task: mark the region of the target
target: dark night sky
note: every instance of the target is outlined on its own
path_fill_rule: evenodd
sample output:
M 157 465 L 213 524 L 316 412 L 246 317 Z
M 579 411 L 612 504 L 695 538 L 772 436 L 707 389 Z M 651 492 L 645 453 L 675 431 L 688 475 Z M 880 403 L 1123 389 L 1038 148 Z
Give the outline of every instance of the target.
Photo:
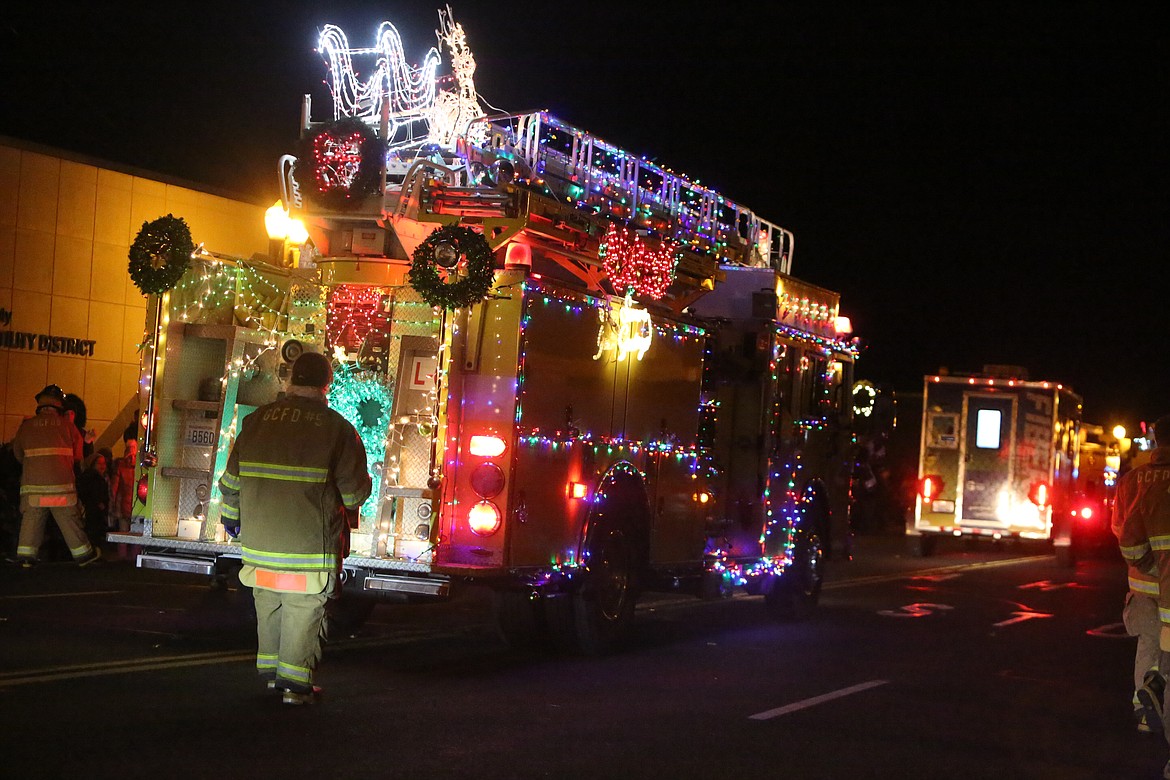
M 858 374 L 902 391 L 919 391 L 922 375 L 944 366 L 961 373 L 994 362 L 1027 366 L 1034 378 L 1064 381 L 1084 396 L 1089 421 L 1135 423 L 1170 410 L 1170 324 L 1161 299 L 1170 282 L 1167 165 L 1170 62 L 1163 3 L 1076 2 L 1048 3 L 772 3 L 762 11 L 740 2 L 453 2 L 477 60 L 476 87 L 493 106 L 510 111 L 546 108 L 571 123 L 710 185 L 796 234 L 795 275 L 837 291 L 866 346 Z M 303 93 L 313 92 L 316 119 L 325 117 L 324 65 L 313 50 L 319 27 L 335 22 L 356 46 L 371 44 L 378 21 L 394 21 L 414 62 L 434 43 L 438 4 L 419 2 L 182 2 L 164 4 L 41 2 L 0 16 L 0 133 L 225 188 L 264 203 L 277 197 L 276 159 L 294 148 Z

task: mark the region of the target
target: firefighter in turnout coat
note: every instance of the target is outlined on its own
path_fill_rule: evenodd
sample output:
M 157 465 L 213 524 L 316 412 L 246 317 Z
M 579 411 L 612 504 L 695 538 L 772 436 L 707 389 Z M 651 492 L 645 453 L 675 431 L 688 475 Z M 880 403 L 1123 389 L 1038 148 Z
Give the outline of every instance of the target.
M 58 526 L 74 560 L 82 567 L 101 558 L 100 550 L 93 547 L 84 531 L 79 512 L 76 488 L 77 468 L 82 458 L 83 440 L 76 426 L 64 413 L 65 394 L 57 385 L 48 385 L 34 397 L 37 403 L 36 414 L 22 422 L 13 440 L 13 454 L 22 465 L 20 496 L 22 518 L 17 549 L 17 558 L 26 569 L 35 565 L 43 540 L 47 518 L 50 513 Z
M 1117 486 L 1113 525 L 1118 534 L 1121 553 L 1133 571 L 1157 578 L 1157 611 L 1159 623 L 1160 670 L 1149 671 L 1137 694 L 1151 720 L 1160 719 L 1168 742 L 1170 742 L 1170 723 L 1163 717 L 1165 682 L 1165 674 L 1170 667 L 1170 550 L 1170 415 L 1159 418 L 1154 425 L 1154 436 L 1157 446 L 1148 462 L 1133 468 L 1120 478 Z M 1163 771 L 1163 776 L 1170 779 L 1170 762 Z
M 325 392 L 332 380 L 330 361 L 322 355 L 305 352 L 293 364 L 290 388 L 283 399 L 258 408 L 244 419 L 220 483 L 223 499 L 221 521 L 230 535 L 238 536 L 242 549 L 241 582 L 253 589 L 258 633 L 257 670 L 270 688 L 282 689 L 284 704 L 311 703 L 319 692 L 312 682 L 321 654 L 327 601 L 338 593 L 341 561 L 348 552 L 349 520 L 372 492 L 365 450 L 356 429 L 338 413 L 327 406 Z
M 1151 672 L 1157 675 L 1160 665 L 1159 635 L 1160 631 L 1159 608 L 1159 582 L 1157 574 L 1141 570 L 1133 562 L 1128 562 L 1127 574 L 1129 589 L 1126 595 L 1123 610 L 1123 621 L 1128 634 L 1137 638 L 1133 672 L 1134 686 L 1133 701 L 1138 732 L 1153 733 L 1157 722 L 1151 723 L 1151 715 L 1141 703 L 1138 694 Z M 1137 484 L 1130 484 L 1126 493 L 1127 503 L 1115 502 L 1111 524 L 1113 532 L 1120 542 L 1125 524 L 1135 503 L 1132 493 L 1137 490 Z M 1170 463 L 1170 446 L 1156 451 L 1159 462 Z

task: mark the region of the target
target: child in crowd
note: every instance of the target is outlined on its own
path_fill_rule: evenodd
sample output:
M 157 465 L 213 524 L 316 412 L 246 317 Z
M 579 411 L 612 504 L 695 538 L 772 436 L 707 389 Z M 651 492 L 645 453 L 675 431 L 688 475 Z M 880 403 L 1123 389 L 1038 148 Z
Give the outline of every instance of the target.
M 111 481 L 111 506 L 113 521 L 111 525 L 114 530 L 125 532 L 130 531 L 134 497 L 136 488 L 134 476 L 137 450 L 137 433 L 136 426 L 130 425 L 123 434 L 125 455 L 115 461 Z M 119 545 L 119 557 L 125 559 L 130 556 L 129 545 Z
M 104 547 L 103 541 L 110 526 L 111 477 L 114 458 L 112 452 L 107 448 L 102 448 L 93 457 L 89 465 L 82 473 L 78 480 L 78 497 L 84 511 L 84 524 L 86 532 L 93 545 Z

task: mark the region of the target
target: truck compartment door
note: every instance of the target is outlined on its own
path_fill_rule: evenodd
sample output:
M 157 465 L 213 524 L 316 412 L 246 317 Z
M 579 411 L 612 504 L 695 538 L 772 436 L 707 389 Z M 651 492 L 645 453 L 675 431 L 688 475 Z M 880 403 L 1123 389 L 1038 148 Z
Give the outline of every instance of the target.
M 963 428 L 963 455 L 960 472 L 962 490 L 961 507 L 961 521 L 973 521 L 977 523 L 1005 523 L 1000 511 L 1006 493 L 1011 487 L 1016 407 L 1016 396 L 967 394 L 965 398 L 965 416 Z

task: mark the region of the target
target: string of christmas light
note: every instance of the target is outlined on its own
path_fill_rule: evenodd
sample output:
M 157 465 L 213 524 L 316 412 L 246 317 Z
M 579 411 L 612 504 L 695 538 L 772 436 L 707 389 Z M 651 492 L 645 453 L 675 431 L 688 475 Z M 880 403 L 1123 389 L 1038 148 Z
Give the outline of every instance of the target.
M 355 426 L 365 448 L 373 487 L 370 496 L 360 509 L 360 515 L 374 516 L 380 494 L 381 483 L 387 440 L 387 426 L 392 410 L 392 395 L 382 378 L 373 372 L 363 371 L 355 363 L 342 363 L 336 371 L 328 392 L 328 404 Z
M 267 278 L 261 268 L 243 260 L 228 263 L 217 259 L 201 260 L 192 263 L 192 267 L 173 291 L 172 309 L 180 321 L 198 322 L 207 314 L 213 314 L 226 306 L 231 306 L 239 322 L 277 333 L 294 325 L 313 321 L 313 315 L 299 316 L 290 311 L 288 292 L 281 286 Z M 304 280 L 297 283 L 322 290 L 326 289 L 315 282 Z M 270 321 L 266 328 L 264 320 Z
M 205 535 L 217 524 L 220 516 L 222 500 L 222 494 L 219 487 L 220 478 L 223 473 L 214 473 L 212 477 L 209 504 L 206 514 L 206 521 L 202 530 Z M 226 434 L 218 438 L 217 451 L 212 463 L 225 465 L 231 448 L 234 444 L 239 423 L 239 411 L 238 407 L 233 410 L 231 419 Z
M 316 184 L 323 191 L 334 189 L 351 189 L 358 176 L 363 159 L 362 148 L 365 137 L 357 131 L 338 136 L 327 133 L 320 133 L 314 141 L 312 152 L 314 156 L 313 162 L 317 180 Z
M 437 37 L 450 56 L 451 73 L 438 77 L 438 71 L 443 59 L 435 47 L 429 48 L 419 66 L 411 65 L 407 58 L 401 37 L 393 24 L 384 21 L 378 28 L 374 47 L 351 47 L 344 32 L 334 25 L 326 25 L 319 38 L 318 51 L 328 64 L 328 84 L 333 99 L 334 121 L 349 117 L 358 118 L 373 128 L 385 114 L 389 122 L 385 141 L 389 150 L 404 149 L 433 144 L 449 150 L 453 148 L 459 134 L 466 132 L 468 141 L 478 146 L 485 146 L 490 133 L 487 126 L 473 121 L 485 116 L 474 83 L 475 62 L 462 25 L 455 23 L 449 10 L 441 11 Z M 355 57 L 373 64 L 374 72 L 365 81 L 359 76 L 354 64 Z
M 327 309 L 327 329 L 331 345 L 343 345 L 348 349 L 356 349 L 373 330 L 387 331 L 389 299 L 384 289 L 357 285 L 340 285 L 329 293 Z
M 260 349 L 246 351 L 244 355 L 229 362 L 221 379 L 221 386 L 225 386 L 230 379 L 249 378 L 257 369 L 262 356 L 276 347 L 294 326 L 312 322 L 313 315 L 298 317 L 291 312 L 291 293 L 266 276 L 265 270 L 241 258 L 228 262 L 203 253 L 192 264 L 184 278 L 171 292 L 169 309 L 179 321 L 194 324 L 223 324 L 224 313 L 230 310 L 234 322 L 265 333 Z M 304 279 L 299 285 L 313 288 L 319 294 L 324 287 Z
M 765 523 L 759 540 L 763 555 L 759 562 L 736 572 L 740 578 L 780 572 L 792 564 L 797 528 L 808 522 L 814 503 L 812 491 L 797 492 L 804 466 L 799 450 L 783 461 L 769 456 L 767 464 L 768 477 L 763 492 Z M 815 395 L 811 400 L 814 406 L 825 409 L 826 414 L 793 420 L 783 418 L 782 397 L 778 393 L 774 396 L 770 416 L 770 428 L 773 436 L 780 436 L 784 427 L 789 425 L 802 436 L 811 431 L 828 429 L 832 409 L 832 393 L 838 378 L 839 362 L 831 358 L 834 353 L 833 349 L 824 347 L 825 340 L 806 334 L 803 346 L 816 348 L 816 356 L 801 351 L 795 364 L 789 358 L 789 346 L 778 338 L 774 340 L 769 364 L 772 388 L 799 381 L 795 378 L 782 379 L 781 374 L 790 374 L 794 369 L 802 374 L 816 370 Z M 846 351 L 840 341 L 829 342 L 840 352 Z M 781 326 L 776 329 L 778 334 L 790 333 L 791 329 Z
M 408 115 L 419 116 L 435 101 L 436 73 L 442 57 L 434 46 L 428 50 L 420 66 L 411 66 L 407 60 L 401 37 L 394 25 L 383 21 L 378 28 L 374 47 L 351 48 L 344 32 L 336 25 L 326 25 L 320 34 L 317 50 L 329 65 L 329 86 L 334 102 L 334 120 L 344 117 L 365 117 L 373 124 L 381 116 L 383 98 L 389 101 L 388 112 L 395 119 Z M 375 72 L 363 82 L 354 67 L 353 55 L 372 58 L 376 64 Z
M 788 292 L 783 292 L 779 295 L 778 304 L 779 319 L 793 319 L 809 325 L 825 325 L 832 322 L 836 314 L 830 307 L 822 303 L 817 303 L 806 297 L 798 297 Z
M 721 262 L 761 264 L 775 258 L 779 270 L 788 272 L 788 254 L 771 258 L 774 240 L 787 232 L 704 185 L 571 126 L 543 112 L 493 120 L 490 128 L 516 147 L 523 147 L 522 134 L 537 128 L 539 143 L 533 159 L 525 159 L 541 177 L 554 164 L 559 176 L 549 179 L 553 197 L 590 213 L 612 217 L 631 226 L 648 229 L 663 239 L 671 239 L 699 254 L 712 254 Z
M 608 299 L 592 296 L 548 283 L 536 274 L 523 282 L 522 288 L 526 301 L 531 297 L 526 293 L 535 292 L 540 295 L 540 302 L 546 305 L 562 305 L 565 311 L 580 315 L 588 311 L 594 316 L 600 308 L 610 306 Z M 680 341 L 692 339 L 704 339 L 709 334 L 705 328 L 690 323 L 664 320 L 653 321 L 656 334 Z M 528 323 L 522 317 L 522 329 Z
M 528 446 L 537 446 L 546 447 L 553 450 L 581 446 L 592 448 L 598 452 L 604 451 L 608 454 L 627 451 L 633 454 L 671 454 L 678 460 L 694 459 L 703 456 L 708 450 L 695 444 L 682 445 L 670 439 L 646 441 L 619 437 L 596 436 L 587 432 L 556 431 L 547 434 L 542 432 L 538 426 L 522 433 L 516 438 L 519 443 Z
M 856 341 L 846 341 L 839 339 L 820 336 L 807 331 L 777 323 L 773 327 L 774 331 L 781 336 L 794 342 L 813 347 L 820 351 L 825 356 L 840 354 L 851 355 L 855 360 L 859 355 L 859 349 Z
M 459 133 L 468 130 L 467 142 L 477 146 L 484 146 L 488 139 L 487 126 L 473 121 L 484 115 L 474 82 L 475 60 L 467 43 L 465 31 L 461 24 L 455 23 L 449 14 L 440 10 L 440 22 L 439 39 L 445 46 L 451 58 L 451 74 L 444 79 L 444 83 L 454 82 L 454 90 L 441 90 L 437 93 L 430 112 L 429 133 L 428 141 L 447 147 L 454 146 Z
M 431 307 L 420 300 L 409 286 L 374 288 L 357 285 L 344 285 L 333 288 L 327 299 L 327 346 L 341 361 L 341 373 L 359 380 L 350 387 L 351 397 L 339 396 L 340 405 L 350 410 L 346 417 L 356 415 L 362 407 L 369 411 L 376 407 L 385 411 L 374 424 L 357 416 L 351 421 L 364 435 L 374 488 L 361 513 L 363 530 L 370 530 L 363 524 L 379 517 L 379 503 L 393 501 L 393 496 L 384 494 L 383 486 L 400 486 L 402 466 L 400 454 L 406 443 L 405 431 L 412 428 L 429 441 L 431 450 L 437 422 L 436 388 L 425 393 L 426 403 L 420 407 L 393 415 L 392 395 L 388 384 L 401 367 L 397 366 L 398 352 L 385 349 L 383 364 L 362 359 L 363 347 L 370 339 L 392 341 L 411 335 L 438 339 L 441 323 Z M 391 535 L 388 521 L 383 519 L 377 532 L 379 545 L 387 543 Z M 346 351 L 346 344 L 355 348 L 355 360 Z
M 437 434 L 439 401 L 438 392 L 439 375 L 437 371 L 423 395 L 424 402 L 421 406 L 408 410 L 403 410 L 391 423 L 387 433 L 387 452 L 398 452 L 406 442 L 406 432 L 411 429 L 432 442 Z M 396 295 L 393 300 L 395 312 L 401 307 L 407 307 L 414 318 L 391 320 L 395 339 L 407 336 L 418 336 L 439 339 L 442 327 L 442 320 L 429 305 L 420 300 L 405 300 L 409 296 L 418 295 L 410 287 L 395 288 Z M 402 465 L 397 455 L 388 455 L 385 467 L 388 484 L 399 486 Z M 437 467 L 430 472 L 432 477 L 435 473 Z
M 672 240 L 664 241 L 658 248 L 651 248 L 636 234 L 610 223 L 599 250 L 599 255 L 603 262 L 603 267 L 616 294 L 625 295 L 632 291 L 641 296 L 655 300 L 662 299 L 673 281 L 676 261 L 677 246 Z
M 522 284 L 524 306 L 521 316 L 520 350 L 518 363 L 517 400 L 514 423 L 516 441 L 523 446 L 557 449 L 563 447 L 588 447 L 611 456 L 616 453 L 673 455 L 677 461 L 691 461 L 691 474 L 697 473 L 700 463 L 709 460 L 709 449 L 697 443 L 681 444 L 672 437 L 660 440 L 643 440 L 601 436 L 573 428 L 548 432 L 543 431 L 538 427 L 525 428 L 522 424 L 526 385 L 527 344 L 526 331 L 532 320 L 534 305 L 559 306 L 566 312 L 580 316 L 597 308 L 610 306 L 608 301 L 550 284 L 538 277 L 531 277 Z M 706 330 L 686 323 L 677 323 L 673 327 L 663 324 L 663 333 L 679 340 L 694 338 L 706 339 Z
M 236 281 L 235 267 L 227 267 L 219 261 L 208 262 L 196 260 L 181 281 L 171 292 L 171 310 L 180 321 L 193 322 L 200 320 L 205 312 L 218 309 L 234 300 Z
M 399 326 L 420 323 L 432 324 L 434 317 L 432 307 L 420 300 L 404 300 L 410 287 L 379 288 L 356 285 L 342 285 L 332 289 L 328 296 L 326 323 L 331 347 L 342 346 L 348 351 L 358 352 L 370 336 L 391 340 L 400 339 L 403 334 Z

